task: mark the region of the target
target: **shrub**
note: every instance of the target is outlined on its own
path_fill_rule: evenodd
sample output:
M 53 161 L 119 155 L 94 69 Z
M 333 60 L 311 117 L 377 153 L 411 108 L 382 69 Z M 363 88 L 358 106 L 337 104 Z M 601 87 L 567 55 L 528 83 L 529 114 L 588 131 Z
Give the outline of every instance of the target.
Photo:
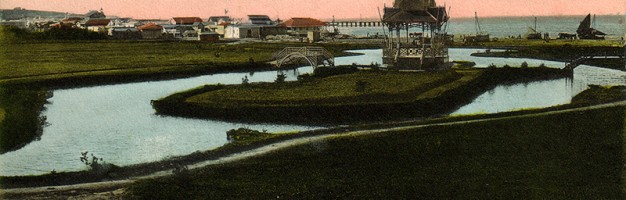
M 255 140 L 261 138 L 267 137 L 267 136 L 271 135 L 270 133 L 262 132 L 245 128 L 240 128 L 238 129 L 232 129 L 226 132 L 227 136 L 227 140 L 230 142 L 243 142 Z
M 242 79 L 242 85 L 248 85 L 249 84 L 249 80 L 247 76 L 244 76 Z
M 299 75 L 298 74 L 297 80 L 300 81 L 306 81 L 311 80 L 313 79 L 311 74 L 307 73 Z
M 528 63 L 525 61 L 521 63 L 521 68 L 528 68 Z
M 283 73 L 279 73 L 276 78 L 274 82 L 277 83 L 284 83 L 286 79 L 287 76 Z
M 539 66 L 539 68 L 546 68 L 546 65 L 543 63 L 542 62 Z
M 115 167 L 114 165 L 104 162 L 103 158 L 99 158 L 93 155 L 93 152 L 91 155 L 91 159 L 89 159 L 88 155 L 87 157 L 88 151 L 84 151 L 86 152 L 81 152 L 82 157 L 81 155 L 80 159 L 82 163 L 83 163 L 90 168 L 90 171 L 95 173 L 96 174 L 104 174 L 108 173 L 111 169 Z
M 492 69 L 496 68 L 496 65 L 492 63 L 489 65 L 488 64 L 488 68 Z

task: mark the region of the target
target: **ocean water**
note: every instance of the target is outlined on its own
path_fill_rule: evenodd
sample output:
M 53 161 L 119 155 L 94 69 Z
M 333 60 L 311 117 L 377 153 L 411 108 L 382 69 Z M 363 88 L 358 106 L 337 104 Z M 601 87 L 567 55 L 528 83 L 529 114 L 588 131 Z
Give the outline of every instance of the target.
M 524 36 L 527 32 L 529 27 L 534 27 L 534 17 L 531 16 L 527 17 L 499 17 L 479 18 L 480 26 L 482 31 L 489 33 L 491 37 L 504 38 L 510 36 Z M 560 32 L 576 33 L 579 23 L 583 20 L 585 16 L 537 16 L 537 32 L 549 33 L 551 37 L 556 38 Z M 591 26 L 607 34 L 607 38 L 620 39 L 626 32 L 626 20 L 624 15 L 603 15 L 601 16 L 596 16 L 595 24 Z M 476 33 L 475 18 L 451 18 L 447 27 L 447 32 L 456 35 L 467 35 Z M 383 27 L 338 27 L 339 31 L 343 34 L 359 36 L 364 36 L 377 34 L 383 34 Z M 422 31 L 415 28 L 411 32 Z

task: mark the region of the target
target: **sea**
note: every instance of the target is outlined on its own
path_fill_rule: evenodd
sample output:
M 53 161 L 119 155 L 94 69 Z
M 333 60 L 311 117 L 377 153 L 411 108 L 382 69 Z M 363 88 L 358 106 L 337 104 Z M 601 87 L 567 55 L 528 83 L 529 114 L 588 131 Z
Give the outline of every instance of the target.
M 529 27 L 535 28 L 535 17 L 531 16 L 526 17 L 492 17 L 478 18 L 481 31 L 490 34 L 491 38 L 522 37 L 527 33 Z M 543 33 L 548 33 L 552 38 L 556 38 L 560 32 L 571 33 L 575 33 L 580 23 L 586 16 L 536 16 L 536 31 Z M 606 39 L 621 39 L 626 33 L 626 20 L 625 15 L 598 15 L 592 22 L 592 27 L 607 34 Z M 446 28 L 447 32 L 454 35 L 467 35 L 476 34 L 477 30 L 476 22 L 476 18 L 451 18 Z M 382 27 L 337 27 L 340 33 L 357 36 L 366 36 L 379 34 L 383 34 L 386 30 Z M 412 28 L 411 32 L 421 32 L 421 28 Z

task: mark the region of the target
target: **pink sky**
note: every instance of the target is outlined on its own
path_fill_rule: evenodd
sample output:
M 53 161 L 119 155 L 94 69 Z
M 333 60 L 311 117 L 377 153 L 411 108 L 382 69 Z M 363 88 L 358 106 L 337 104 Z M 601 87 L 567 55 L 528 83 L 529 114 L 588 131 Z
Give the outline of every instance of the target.
M 325 19 L 332 18 L 333 14 L 336 18 L 378 18 L 377 7 L 390 6 L 394 0 L 186 0 L 182 1 L 176 0 L 0 0 L 0 9 L 11 9 L 15 7 L 21 7 L 34 10 L 44 10 L 77 13 L 81 14 L 93 10 L 104 9 L 105 14 L 123 17 L 144 18 L 159 18 L 166 19 L 176 16 L 196 16 L 204 18 L 214 15 L 224 15 L 224 9 L 228 8 L 231 16 L 243 17 L 249 14 L 264 14 L 274 18 L 278 17 L 285 19 L 292 17 L 311 17 Z M 446 6 L 451 7 L 451 17 L 466 17 L 473 16 L 475 10 L 481 17 L 494 16 L 533 16 L 556 15 L 583 15 L 590 13 L 601 15 L 622 13 L 626 12 L 626 0 L 620 0 L 445 0 Z M 436 0 L 439 5 L 443 4 L 444 0 Z

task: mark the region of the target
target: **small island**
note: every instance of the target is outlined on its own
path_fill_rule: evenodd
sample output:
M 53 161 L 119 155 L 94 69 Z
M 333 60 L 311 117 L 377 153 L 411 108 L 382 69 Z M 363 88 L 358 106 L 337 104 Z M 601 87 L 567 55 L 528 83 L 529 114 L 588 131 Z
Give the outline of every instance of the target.
M 447 114 L 487 90 L 498 84 L 566 77 L 569 73 L 563 70 L 540 67 L 522 68 L 513 68 L 465 69 L 441 71 L 404 71 L 376 69 L 361 70 L 351 66 L 321 67 L 316 69 L 313 74 L 300 75 L 299 81 L 292 82 L 256 83 L 245 83 L 238 85 L 208 85 L 175 94 L 151 103 L 159 114 L 203 118 L 212 118 L 241 121 L 316 124 L 358 123 L 415 118 Z

